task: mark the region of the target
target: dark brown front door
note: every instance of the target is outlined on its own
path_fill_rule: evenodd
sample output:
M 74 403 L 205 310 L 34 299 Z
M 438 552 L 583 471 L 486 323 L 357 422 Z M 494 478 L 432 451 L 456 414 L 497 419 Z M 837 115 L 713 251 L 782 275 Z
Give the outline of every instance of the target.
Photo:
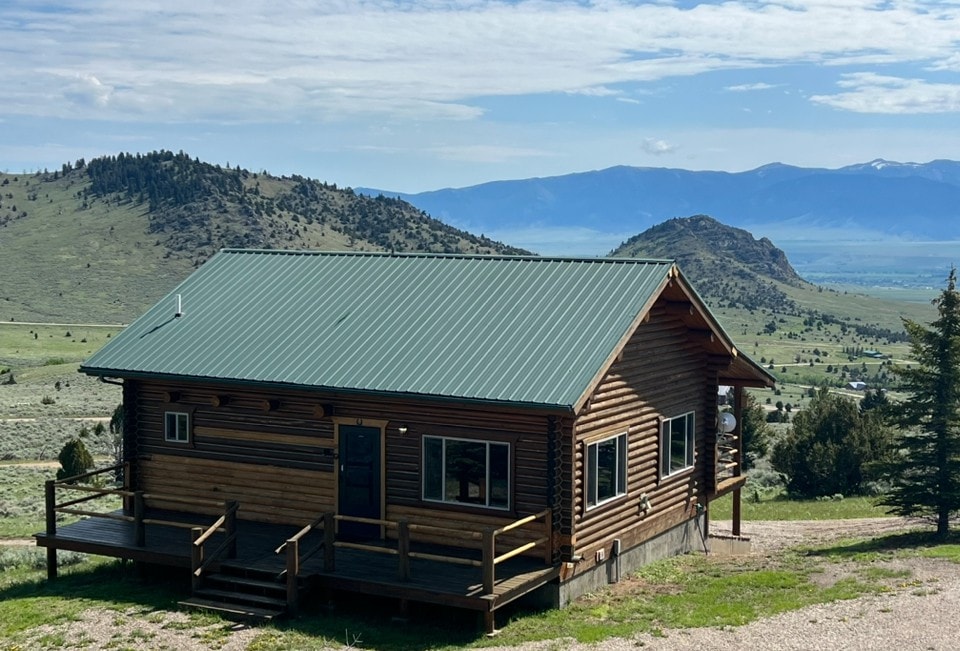
M 338 513 L 342 515 L 376 519 L 381 518 L 381 429 L 373 427 L 340 425 L 339 430 L 339 456 Z M 341 538 L 356 539 L 380 538 L 380 526 L 340 520 L 338 532 Z

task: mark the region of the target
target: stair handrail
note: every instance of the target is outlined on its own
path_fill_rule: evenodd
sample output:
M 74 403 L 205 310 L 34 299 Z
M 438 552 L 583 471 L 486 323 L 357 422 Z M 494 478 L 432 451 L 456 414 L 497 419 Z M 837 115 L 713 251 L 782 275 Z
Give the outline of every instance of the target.
M 224 514 L 204 530 L 202 527 L 192 527 L 191 532 L 191 578 L 192 588 L 195 593 L 199 589 L 203 573 L 208 568 L 225 554 L 229 558 L 234 558 L 236 554 L 237 533 L 236 528 L 236 514 L 239 507 L 239 502 L 235 500 L 224 501 Z M 204 543 L 215 533 L 223 529 L 226 534 L 224 540 L 209 556 L 205 558 Z
M 285 577 L 287 609 L 292 614 L 296 614 L 299 604 L 299 593 L 298 580 L 301 564 L 311 557 L 320 550 L 325 548 L 329 534 L 325 528 L 332 526 L 333 520 L 333 513 L 323 513 L 313 521 L 302 528 L 275 549 L 275 554 L 286 553 L 285 569 L 279 574 L 278 578 Z M 322 524 L 325 530 L 325 540 L 307 553 L 301 554 L 300 549 L 300 541 L 312 531 L 321 527 Z

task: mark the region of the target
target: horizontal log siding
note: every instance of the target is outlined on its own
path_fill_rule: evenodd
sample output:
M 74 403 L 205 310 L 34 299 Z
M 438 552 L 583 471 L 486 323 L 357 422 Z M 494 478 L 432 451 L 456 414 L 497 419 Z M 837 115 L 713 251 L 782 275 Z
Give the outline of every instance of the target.
M 708 367 L 707 355 L 701 346 L 689 337 L 685 326 L 678 318 L 672 317 L 658 304 L 602 380 L 575 424 L 573 458 L 574 493 L 573 498 L 574 537 L 577 554 L 584 558 L 575 570 L 582 571 L 595 565 L 595 552 L 602 548 L 609 554 L 613 539 L 619 538 L 624 549 L 636 545 L 696 515 L 696 504 L 706 498 L 700 493 L 706 477 L 706 462 L 713 457 L 706 452 L 706 418 L 715 417 L 715 407 L 707 407 L 711 395 L 716 403 L 716 372 Z M 628 431 L 628 458 L 627 495 L 589 511 L 585 510 L 584 474 L 587 443 Z M 660 480 L 660 417 L 671 418 L 691 411 L 696 413 L 696 440 L 694 469 Z M 645 515 L 640 509 L 640 495 L 647 494 L 652 507 Z
M 458 528 L 489 522 L 499 526 L 548 507 L 547 463 L 548 415 L 522 410 L 493 410 L 467 405 L 381 400 L 350 395 L 260 392 L 216 385 L 171 384 L 137 381 L 129 384 L 136 389 L 137 454 L 140 467 L 138 487 L 151 492 L 240 500 L 242 518 L 299 524 L 311 521 L 322 511 L 335 510 L 334 427 L 331 417 L 318 417 L 313 410 L 320 404 L 333 405 L 337 418 L 388 421 L 386 432 L 385 484 L 387 520 L 402 515 L 413 522 Z M 452 505 L 435 505 L 421 500 L 421 440 L 426 435 L 509 442 L 511 446 L 512 509 L 503 512 Z M 193 438 L 189 445 L 164 442 L 163 413 L 167 411 L 190 412 Z M 211 397 L 222 396 L 222 403 L 214 408 Z M 504 540 L 513 542 L 530 537 L 523 534 Z M 408 427 L 406 435 L 399 434 L 400 424 Z M 177 402 L 164 402 L 172 396 Z
M 235 500 L 240 503 L 238 517 L 249 520 L 283 524 L 306 524 L 320 513 L 332 509 L 334 494 L 332 473 L 266 465 L 259 465 L 191 457 L 156 454 L 142 464 L 141 479 L 149 494 L 188 496 L 220 501 Z M 182 510 L 186 507 L 181 503 L 154 500 L 149 501 L 150 506 Z M 191 506 L 189 510 L 212 515 L 222 513 L 222 509 L 211 506 Z

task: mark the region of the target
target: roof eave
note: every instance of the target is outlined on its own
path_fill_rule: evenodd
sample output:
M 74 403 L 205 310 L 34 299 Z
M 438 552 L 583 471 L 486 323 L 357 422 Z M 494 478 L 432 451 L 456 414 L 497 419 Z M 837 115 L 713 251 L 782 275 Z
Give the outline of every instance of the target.
M 575 413 L 573 405 L 530 402 L 468 397 L 450 396 L 404 392 L 308 385 L 229 378 L 189 376 L 81 366 L 79 371 L 92 376 L 136 380 L 150 380 L 164 382 L 178 382 L 194 384 L 214 384 L 272 391 L 294 390 L 365 396 L 410 401 L 422 401 L 446 404 L 464 404 L 488 407 L 502 407 L 556 414 L 570 415 Z

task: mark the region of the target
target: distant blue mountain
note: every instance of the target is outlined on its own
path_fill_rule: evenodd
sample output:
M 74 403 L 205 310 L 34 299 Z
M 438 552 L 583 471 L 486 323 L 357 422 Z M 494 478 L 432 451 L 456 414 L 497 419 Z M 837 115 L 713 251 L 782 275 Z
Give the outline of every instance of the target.
M 775 163 L 740 173 L 618 166 L 602 170 L 553 177 L 500 181 L 470 187 L 409 194 L 367 189 L 356 192 L 400 197 L 442 221 L 477 232 L 494 233 L 523 226 L 554 228 L 584 228 L 603 233 L 638 233 L 669 218 L 706 214 L 725 224 L 764 233 L 764 226 L 788 224 L 792 230 L 836 228 L 882 235 L 939 240 L 960 238 L 960 161 L 939 160 L 917 165 L 878 160 L 837 169 L 803 168 Z

